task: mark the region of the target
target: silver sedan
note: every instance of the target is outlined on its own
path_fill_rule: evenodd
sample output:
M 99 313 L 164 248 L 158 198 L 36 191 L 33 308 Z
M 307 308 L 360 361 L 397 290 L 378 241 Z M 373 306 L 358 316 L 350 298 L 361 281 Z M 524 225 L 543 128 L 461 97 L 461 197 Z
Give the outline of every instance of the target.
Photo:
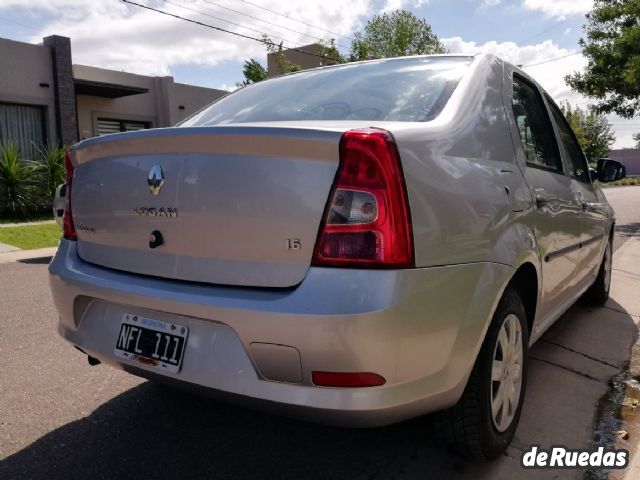
M 327 67 L 279 77 L 241 89 L 212 104 L 176 127 L 110 135 L 79 142 L 68 153 L 64 237 L 50 267 L 52 292 L 60 315 L 59 333 L 88 356 L 91 364 L 105 363 L 143 377 L 202 389 L 213 395 L 316 421 L 362 426 L 383 425 L 433 412 L 445 438 L 466 456 L 489 460 L 503 452 L 515 433 L 525 394 L 529 346 L 582 294 L 601 304 L 609 295 L 614 214 L 597 183 L 625 175 L 619 163 L 603 161 L 592 172 L 572 131 L 554 101 L 525 72 L 491 55 L 398 58 Z

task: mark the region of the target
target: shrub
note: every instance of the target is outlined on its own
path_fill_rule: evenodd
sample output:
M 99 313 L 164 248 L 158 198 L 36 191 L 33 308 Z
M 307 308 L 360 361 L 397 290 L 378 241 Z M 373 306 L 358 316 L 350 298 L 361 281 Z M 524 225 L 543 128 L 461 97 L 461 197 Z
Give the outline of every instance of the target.
M 38 186 L 35 163 L 31 161 L 25 161 L 21 159 L 19 152 L 12 143 L 5 146 L 0 146 L 0 209 L 3 213 L 26 215 L 29 209 L 33 207 L 38 195 Z
M 57 187 L 64 182 L 65 168 L 64 163 L 65 149 L 60 147 L 53 147 L 46 145 L 42 145 L 36 148 L 39 157 L 35 165 L 35 179 L 38 183 L 40 192 L 39 193 L 38 204 L 48 207 L 52 205 Z
M 603 183 L 599 184 L 603 187 L 622 186 L 640 186 L 640 176 L 636 176 L 632 177 L 628 177 L 614 182 L 607 183 Z

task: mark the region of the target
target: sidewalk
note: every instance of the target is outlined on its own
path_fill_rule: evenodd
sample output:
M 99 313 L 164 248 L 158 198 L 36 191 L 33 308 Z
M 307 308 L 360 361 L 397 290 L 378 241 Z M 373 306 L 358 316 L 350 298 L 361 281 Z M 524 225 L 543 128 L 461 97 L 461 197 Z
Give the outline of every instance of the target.
M 22 250 L 17 247 L 3 243 L 0 242 L 0 254 L 4 254 L 10 252 L 11 252 L 17 251 Z
M 0 228 L 19 227 L 34 225 L 49 224 L 56 223 L 56 221 L 54 220 L 43 220 L 41 221 L 26 222 L 12 223 L 0 223 Z
M 17 261 L 48 257 L 52 257 L 57 250 L 57 246 L 47 248 L 26 250 L 16 249 L 16 247 L 10 247 L 15 250 L 5 251 L 7 252 L 2 251 L 2 246 L 5 244 L 0 244 L 0 264 L 8 263 L 12 263 Z
M 633 317 L 637 326 L 640 324 L 640 231 L 636 236 L 632 237 L 622 246 L 614 257 L 613 273 L 616 283 L 612 285 L 612 296 L 618 304 L 608 304 L 609 308 L 625 310 Z M 612 475 L 612 478 L 619 478 L 627 480 L 640 478 L 640 410 L 638 401 L 640 394 L 640 340 L 633 347 L 628 367 L 629 377 L 624 388 L 624 399 L 622 400 L 621 411 L 624 421 L 622 429 L 629 433 L 629 442 L 621 442 L 617 447 L 630 449 L 631 454 L 630 464 L 623 474 L 618 476 Z

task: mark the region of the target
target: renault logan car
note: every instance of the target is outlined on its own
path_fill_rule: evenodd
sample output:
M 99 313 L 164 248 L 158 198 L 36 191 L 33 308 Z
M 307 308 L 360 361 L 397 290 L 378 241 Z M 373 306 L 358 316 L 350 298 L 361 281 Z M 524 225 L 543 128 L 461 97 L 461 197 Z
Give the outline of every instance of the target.
M 326 423 L 361 426 L 383 425 L 436 411 L 442 434 L 465 455 L 479 459 L 492 459 L 504 450 L 514 435 L 524 399 L 529 346 L 583 293 L 599 303 L 608 299 L 614 216 L 570 128 L 556 104 L 525 72 L 491 55 L 472 56 L 430 56 L 377 60 L 304 71 L 254 84 L 218 100 L 176 127 L 110 135 L 79 142 L 68 151 L 63 240 L 50 266 L 51 289 L 60 318 L 59 333 L 96 363 L 102 362 L 140 376 L 199 388 L 228 399 Z M 617 162 L 601 162 L 597 175 L 604 181 L 624 174 Z

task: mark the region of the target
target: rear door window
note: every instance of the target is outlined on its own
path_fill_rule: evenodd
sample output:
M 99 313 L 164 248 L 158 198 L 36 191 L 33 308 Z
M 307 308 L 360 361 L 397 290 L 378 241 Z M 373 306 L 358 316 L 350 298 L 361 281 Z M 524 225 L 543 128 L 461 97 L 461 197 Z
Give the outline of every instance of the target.
M 569 162 L 569 174 L 574 179 L 584 183 L 589 183 L 591 182 L 588 170 L 588 164 L 581 147 L 564 115 L 553 102 L 549 102 L 554 119 L 560 134 L 561 145 Z
M 539 90 L 531 83 L 514 74 L 513 85 L 513 93 L 512 106 L 526 160 L 527 165 L 533 167 L 561 173 L 563 169 L 552 124 Z

